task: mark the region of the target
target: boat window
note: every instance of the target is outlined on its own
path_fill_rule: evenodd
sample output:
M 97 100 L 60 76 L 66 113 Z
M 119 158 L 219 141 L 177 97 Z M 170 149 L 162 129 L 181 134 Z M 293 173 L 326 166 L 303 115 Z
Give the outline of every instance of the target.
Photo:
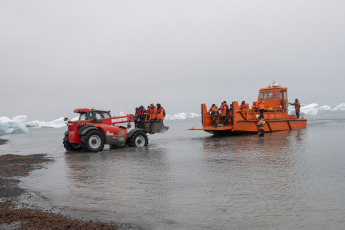
M 263 99 L 264 97 L 264 92 L 260 92 L 259 95 L 258 99 Z
M 273 92 L 266 92 L 265 96 L 265 100 L 270 99 L 271 99 L 272 93 Z
M 79 120 L 85 120 L 86 117 L 86 113 L 81 113 L 79 117 Z
M 277 99 L 283 99 L 283 92 L 281 90 L 279 93 L 279 98 Z
M 277 99 L 278 93 L 278 91 L 274 91 L 273 94 L 272 99 Z

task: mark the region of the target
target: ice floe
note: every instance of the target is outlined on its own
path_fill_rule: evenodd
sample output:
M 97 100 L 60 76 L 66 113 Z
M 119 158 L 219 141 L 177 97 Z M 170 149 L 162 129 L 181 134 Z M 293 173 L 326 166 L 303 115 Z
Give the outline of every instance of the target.
M 16 116 L 11 119 L 7 117 L 0 117 L 0 134 L 12 134 L 23 133 L 28 132 L 28 129 L 26 125 L 27 117 L 28 116 L 23 115 L 20 115 Z

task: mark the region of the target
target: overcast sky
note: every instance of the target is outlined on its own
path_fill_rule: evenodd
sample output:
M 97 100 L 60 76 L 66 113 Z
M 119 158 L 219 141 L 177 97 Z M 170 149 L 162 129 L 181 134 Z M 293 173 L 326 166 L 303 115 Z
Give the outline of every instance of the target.
M 0 59 L 1 101 L 0 116 L 12 117 L 21 114 L 27 115 L 29 120 L 51 120 L 63 116 L 73 117 L 74 108 L 84 107 L 111 110 L 114 115 L 122 111 L 131 113 L 137 105 L 160 102 L 169 114 L 181 112 L 200 112 L 200 104 L 204 102 L 208 104 L 234 100 L 251 102 L 257 98 L 259 88 L 265 87 L 274 81 L 289 88 L 289 101 L 297 98 L 304 104 L 312 103 L 336 105 L 345 101 L 345 1 L 291 0 L 280 1 L 274 0 L 237 1 L 203 0 L 110 0 L 106 1 L 72 0 L 0 0 Z

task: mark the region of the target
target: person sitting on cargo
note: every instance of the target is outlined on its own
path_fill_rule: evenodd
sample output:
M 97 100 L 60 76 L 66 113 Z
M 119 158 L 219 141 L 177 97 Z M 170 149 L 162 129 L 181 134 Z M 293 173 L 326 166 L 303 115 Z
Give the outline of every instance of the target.
M 164 120 L 164 110 L 162 106 L 158 103 L 157 103 L 156 118 L 158 120 Z
M 147 123 L 150 119 L 150 106 L 148 106 L 146 112 L 146 116 L 145 120 Z
M 142 104 L 139 109 L 140 111 L 141 120 L 144 121 L 146 117 L 146 112 L 147 114 L 146 110 Z
M 215 104 L 212 108 L 211 114 L 213 123 L 213 127 L 217 127 L 217 121 L 219 113 L 219 112 L 218 108 Z
M 226 101 L 223 101 L 220 108 L 219 108 L 221 115 L 222 124 L 224 125 L 228 125 L 228 109 L 229 109 L 227 104 Z
M 297 117 L 298 120 L 299 118 L 300 109 L 301 105 L 300 107 L 300 103 L 297 98 L 296 100 L 295 98 L 295 103 L 288 103 L 291 105 L 295 106 L 295 110 Z
M 264 118 L 262 118 L 260 117 L 257 123 L 258 131 L 258 135 L 260 136 L 264 136 L 264 130 L 265 122 Z
M 215 105 L 216 104 L 212 104 L 212 105 L 209 110 L 208 113 L 211 114 L 212 112 L 212 110 Z
M 156 108 L 153 103 L 151 103 L 150 110 L 149 121 L 152 121 L 156 119 Z
M 264 118 L 264 113 L 265 105 L 263 100 L 261 98 L 258 103 L 258 108 L 260 112 L 260 118 Z

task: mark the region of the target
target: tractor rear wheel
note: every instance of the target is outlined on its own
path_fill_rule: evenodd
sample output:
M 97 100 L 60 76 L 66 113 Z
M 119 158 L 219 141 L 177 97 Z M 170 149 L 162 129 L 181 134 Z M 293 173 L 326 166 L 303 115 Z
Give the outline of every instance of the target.
M 95 152 L 102 151 L 104 147 L 105 140 L 104 139 L 104 135 L 100 132 L 96 130 L 92 130 L 82 136 L 81 141 L 81 145 L 84 151 L 89 152 Z
M 132 135 L 128 140 L 128 142 L 129 146 L 134 147 L 143 147 L 148 145 L 148 139 L 146 133 L 142 131 L 138 131 L 133 134 Z
M 63 140 L 63 144 L 66 150 L 71 151 L 80 151 L 81 147 L 79 146 L 81 145 L 75 144 L 70 143 L 68 139 L 68 135 L 65 135 L 64 139 Z

